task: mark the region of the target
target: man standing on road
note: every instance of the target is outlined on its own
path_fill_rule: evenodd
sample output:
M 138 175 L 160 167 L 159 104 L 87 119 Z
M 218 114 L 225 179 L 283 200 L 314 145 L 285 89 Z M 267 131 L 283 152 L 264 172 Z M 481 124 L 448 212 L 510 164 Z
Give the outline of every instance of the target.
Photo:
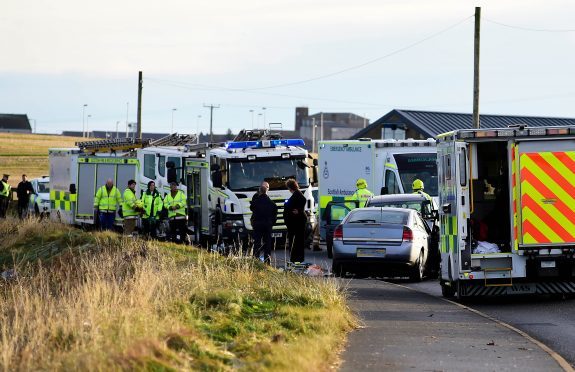
M 368 199 L 370 199 L 374 195 L 371 191 L 367 189 L 368 185 L 366 180 L 362 178 L 359 178 L 356 182 L 357 191 L 352 195 L 351 200 L 358 200 L 359 202 L 359 206 L 360 208 L 365 207 L 366 204 Z
M 178 182 L 170 182 L 170 193 L 167 194 L 164 199 L 164 205 L 168 212 L 168 216 L 170 225 L 171 239 L 174 242 L 180 242 L 185 241 L 186 233 L 186 196 L 182 191 L 178 189 Z
M 8 183 L 9 175 L 5 174 L 0 182 L 0 218 L 6 218 L 6 214 L 11 196 L 11 187 Z
M 143 193 L 142 198 L 144 212 L 142 216 L 142 223 L 145 236 L 155 238 L 157 238 L 158 217 L 163 207 L 163 201 L 158 191 L 156 190 L 154 181 L 149 181 L 147 190 Z
M 122 212 L 124 221 L 123 222 L 123 229 L 125 235 L 132 235 L 136 228 L 138 216 L 141 209 L 141 202 L 137 199 L 135 190 L 136 186 L 136 180 L 128 180 L 128 186 L 124 192 L 123 195 Z
M 304 240 L 307 218 L 305 211 L 306 198 L 303 195 L 299 189 L 299 185 L 295 179 L 290 179 L 286 182 L 286 186 L 292 194 L 285 204 L 284 207 L 283 217 L 288 230 L 287 244 L 290 250 L 290 262 L 303 262 L 305 258 L 304 245 Z
M 267 265 L 271 263 L 271 237 L 273 225 L 276 222 L 278 206 L 271 200 L 267 194 L 269 187 L 265 181 L 261 186 L 260 185 L 258 196 L 253 199 L 250 208 L 252 212 L 252 220 L 254 244 L 254 257 L 258 259 L 263 255 L 264 261 Z
M 117 209 L 122 202 L 122 198 L 119 190 L 115 187 L 112 179 L 108 179 L 105 185 L 100 187 L 97 191 L 94 200 L 94 209 L 99 219 L 100 227 L 103 230 L 112 230 L 113 228 Z
M 29 203 L 30 195 L 36 194 L 33 188 L 31 183 L 27 179 L 26 174 L 22 174 L 22 181 L 18 184 L 17 188 L 18 206 L 18 215 L 20 219 L 24 218 L 28 215 Z

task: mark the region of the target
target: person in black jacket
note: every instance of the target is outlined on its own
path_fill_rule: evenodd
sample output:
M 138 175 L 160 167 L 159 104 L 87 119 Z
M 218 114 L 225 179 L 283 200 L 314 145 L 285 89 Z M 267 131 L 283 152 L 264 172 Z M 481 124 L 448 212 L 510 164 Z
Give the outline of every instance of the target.
M 271 239 L 272 229 L 277 217 L 277 205 L 271 200 L 267 194 L 268 188 L 267 183 L 263 183 L 260 187 L 257 196 L 252 199 L 250 208 L 252 212 L 252 220 L 254 244 L 254 257 L 259 258 L 263 252 L 264 263 L 271 264 Z
M 299 189 L 298 183 L 293 179 L 286 180 L 286 186 L 292 194 L 285 204 L 283 217 L 288 230 L 287 244 L 290 250 L 290 262 L 303 262 L 305 258 L 304 255 L 304 241 L 307 218 L 305 211 L 306 199 Z
M 36 194 L 33 188 L 31 183 L 27 179 L 26 174 L 22 174 L 22 181 L 18 184 L 17 188 L 18 206 L 18 215 L 20 219 L 26 218 L 29 205 L 30 195 Z

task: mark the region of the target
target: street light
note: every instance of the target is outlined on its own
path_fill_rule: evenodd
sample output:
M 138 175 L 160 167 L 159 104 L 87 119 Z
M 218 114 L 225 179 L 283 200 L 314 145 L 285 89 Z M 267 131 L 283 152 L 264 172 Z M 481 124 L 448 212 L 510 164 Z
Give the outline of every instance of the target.
M 87 114 L 86 123 L 86 137 L 89 138 L 89 120 L 92 116 L 90 113 L 88 116 Z
M 119 132 L 118 130 L 120 121 L 116 121 L 116 139 L 120 138 L 119 137 Z
M 85 126 L 85 113 L 86 107 L 89 105 L 85 104 L 83 106 L 83 113 L 82 130 L 82 136 L 84 139 L 85 135 L 85 131 L 86 133 Z
M 266 126 L 266 107 L 262 107 L 263 113 L 263 125 L 265 129 Z
M 202 117 L 202 115 L 197 115 L 197 128 L 196 135 L 197 139 L 196 140 L 196 144 L 199 144 L 200 130 L 199 131 L 200 125 L 200 120 Z
M 174 133 L 174 112 L 177 111 L 177 108 L 172 108 L 172 116 L 171 129 L 171 133 Z
M 251 109 L 249 111 L 251 114 L 251 126 L 253 130 L 254 128 L 254 111 L 255 110 Z
M 262 117 L 262 113 L 258 113 L 258 118 L 257 122 L 258 124 L 258 128 L 260 125 L 260 118 Z

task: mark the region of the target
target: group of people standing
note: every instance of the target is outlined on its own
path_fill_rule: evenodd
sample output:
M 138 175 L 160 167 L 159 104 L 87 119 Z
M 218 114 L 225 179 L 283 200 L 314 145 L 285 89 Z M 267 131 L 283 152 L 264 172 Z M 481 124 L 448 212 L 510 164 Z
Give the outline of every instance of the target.
M 264 262 L 271 263 L 272 236 L 273 226 L 277 220 L 278 206 L 268 197 L 269 183 L 263 182 L 252 199 L 250 207 L 252 214 L 252 220 L 254 247 L 254 256 L 258 258 L 263 256 Z M 291 192 L 291 197 L 284 203 L 283 218 L 288 231 L 286 241 L 287 247 L 290 251 L 290 262 L 303 262 L 305 257 L 304 251 L 305 235 L 307 217 L 305 210 L 306 198 L 299 189 L 297 181 L 293 179 L 286 180 L 286 188 Z
M 17 209 L 19 218 L 22 219 L 28 216 L 30 196 L 36 193 L 28 179 L 26 174 L 23 174 L 21 182 L 17 186 L 16 192 L 18 200 Z M 4 174 L 0 183 L 0 218 L 6 218 L 6 214 L 12 197 L 12 188 L 8 182 L 9 178 L 9 174 Z
M 170 223 L 171 239 L 176 242 L 184 239 L 186 228 L 186 196 L 179 188 L 176 182 L 170 183 L 170 191 L 163 199 L 156 188 L 154 181 L 149 181 L 146 189 L 139 199 L 136 194 L 136 181 L 130 180 L 122 195 L 111 179 L 107 179 L 106 183 L 97 190 L 94 200 L 94 211 L 97 216 L 100 228 L 105 231 L 113 228 L 117 211 L 121 205 L 124 234 L 132 235 L 136 230 L 140 218 L 144 235 L 149 237 L 156 238 L 161 212 L 165 210 Z

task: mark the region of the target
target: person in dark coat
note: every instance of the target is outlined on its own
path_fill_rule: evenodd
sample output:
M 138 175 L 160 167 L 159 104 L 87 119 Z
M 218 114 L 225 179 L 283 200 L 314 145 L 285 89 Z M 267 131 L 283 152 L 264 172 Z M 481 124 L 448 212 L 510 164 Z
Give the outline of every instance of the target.
M 25 218 L 28 214 L 30 195 L 36 194 L 32 186 L 31 182 L 28 181 L 26 174 L 22 174 L 22 181 L 18 184 L 17 188 L 18 206 L 18 215 L 20 219 Z
M 259 258 L 263 253 L 264 263 L 271 264 L 271 251 L 272 245 L 271 239 L 272 229 L 277 217 L 277 205 L 271 200 L 267 194 L 269 186 L 265 183 L 260 186 L 258 196 L 253 198 L 250 208 L 252 212 L 252 220 L 254 244 L 254 257 Z
M 298 183 L 293 179 L 286 180 L 286 185 L 288 189 L 292 194 L 290 198 L 286 201 L 283 214 L 284 220 L 288 230 L 287 243 L 290 250 L 290 262 L 303 262 L 305 258 L 304 253 L 305 232 L 307 220 L 305 212 L 306 199 L 299 189 Z

